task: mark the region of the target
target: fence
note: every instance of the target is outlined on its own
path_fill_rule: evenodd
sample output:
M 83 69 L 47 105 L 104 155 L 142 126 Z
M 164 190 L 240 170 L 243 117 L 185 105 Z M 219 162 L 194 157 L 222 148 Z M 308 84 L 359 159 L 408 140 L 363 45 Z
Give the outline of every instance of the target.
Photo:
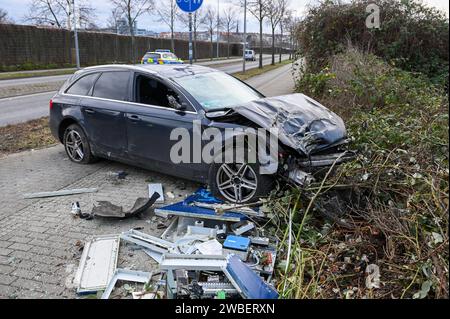
M 47 66 L 66 66 L 75 64 L 75 56 L 73 38 L 73 32 L 67 30 L 51 28 L 20 25 L 0 24 L 0 70 L 7 70 L 12 67 L 24 65 Z M 82 32 L 78 33 L 80 52 L 80 61 L 83 66 L 109 63 L 113 62 L 130 63 L 132 59 L 132 36 L 119 35 L 110 33 L 92 32 Z M 157 49 L 171 49 L 171 39 L 166 39 L 135 36 L 135 56 L 140 59 L 147 51 Z M 211 42 L 197 41 L 197 59 L 211 58 Z M 175 40 L 175 52 L 181 59 L 188 59 L 188 40 Z M 232 43 L 230 47 L 230 55 L 242 55 L 242 49 L 240 44 Z M 227 43 L 219 43 L 219 56 L 223 57 L 227 55 Z M 216 43 L 213 43 L 213 57 L 217 55 Z

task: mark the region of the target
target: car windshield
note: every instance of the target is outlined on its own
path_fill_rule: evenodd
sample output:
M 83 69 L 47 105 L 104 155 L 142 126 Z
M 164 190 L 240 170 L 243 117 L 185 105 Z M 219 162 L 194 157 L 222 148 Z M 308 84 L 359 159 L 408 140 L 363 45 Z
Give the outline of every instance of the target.
M 159 57 L 159 55 L 157 54 L 146 54 L 144 57 L 144 59 L 152 58 L 154 59 L 158 59 Z
M 263 97 L 262 95 L 233 77 L 221 72 L 213 72 L 209 73 L 185 76 L 173 79 L 192 95 L 202 106 L 207 111 L 209 111 L 221 109 L 249 102 Z

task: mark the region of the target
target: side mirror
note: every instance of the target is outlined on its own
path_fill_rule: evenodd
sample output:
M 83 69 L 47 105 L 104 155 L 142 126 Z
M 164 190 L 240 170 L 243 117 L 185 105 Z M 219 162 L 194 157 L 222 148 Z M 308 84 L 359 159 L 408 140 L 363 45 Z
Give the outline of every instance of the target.
M 169 104 L 169 106 L 179 111 L 182 111 L 186 109 L 186 106 L 183 104 L 178 102 L 176 98 L 174 96 L 170 95 L 167 96 L 167 97 Z

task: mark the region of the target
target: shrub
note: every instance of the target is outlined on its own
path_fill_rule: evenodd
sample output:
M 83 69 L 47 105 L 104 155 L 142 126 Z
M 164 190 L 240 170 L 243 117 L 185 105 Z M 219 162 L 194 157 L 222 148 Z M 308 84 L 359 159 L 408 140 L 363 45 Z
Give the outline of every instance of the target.
M 297 84 L 297 90 L 312 96 L 344 117 L 353 142 L 351 146 L 359 151 L 358 158 L 338 167 L 306 189 L 295 189 L 287 192 L 278 200 L 269 202 L 280 241 L 280 249 L 286 259 L 288 212 L 292 212 L 293 243 L 287 274 L 283 264 L 279 272 L 281 279 L 278 286 L 285 297 L 312 298 L 322 297 L 361 298 L 448 298 L 449 263 L 448 230 L 449 193 L 448 138 L 448 98 L 424 77 L 390 66 L 378 57 L 352 50 L 330 58 L 327 68 L 312 74 L 304 74 Z M 366 284 L 367 275 L 365 271 L 368 264 L 376 264 L 380 270 L 380 283 L 376 289 Z
M 342 3 L 338 1 L 326 1 L 310 9 L 305 19 L 298 28 L 298 37 L 302 55 L 305 56 L 312 71 L 317 72 L 325 66 L 331 56 L 338 53 L 344 52 L 349 43 L 364 51 L 371 52 L 404 70 L 424 73 L 436 83 L 448 85 L 449 22 L 444 13 L 414 0 L 379 0 L 375 2 L 380 8 L 381 29 L 368 29 L 365 24 L 367 15 L 366 10 L 367 5 L 374 2 L 369 0 L 355 0 L 350 3 Z

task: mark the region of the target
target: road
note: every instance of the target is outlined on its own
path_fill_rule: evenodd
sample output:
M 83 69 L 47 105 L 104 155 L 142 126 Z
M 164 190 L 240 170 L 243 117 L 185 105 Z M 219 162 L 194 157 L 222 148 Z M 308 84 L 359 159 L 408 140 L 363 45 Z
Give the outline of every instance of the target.
M 281 95 L 290 94 L 294 92 L 295 86 L 294 80 L 292 74 L 292 66 L 293 65 L 289 64 L 284 66 L 257 76 L 250 78 L 246 82 L 266 96 L 276 96 Z
M 15 124 L 24 122 L 42 117 L 48 115 L 48 102 L 55 93 L 53 90 L 52 92 L 45 92 L 0 99 L 0 126 L 5 126 L 9 124 Z M 58 76 L 49 76 L 0 81 L 0 88 L 8 86 L 18 86 L 31 85 L 39 83 L 63 81 L 71 75 L 60 75 Z M 249 84 L 257 88 L 261 87 L 278 86 L 290 88 L 279 81 L 273 81 L 273 79 L 283 75 L 280 70 L 274 70 L 278 72 L 273 73 L 269 72 L 269 74 L 276 74 L 272 77 L 263 75 L 257 77 L 259 80 L 253 78 L 248 81 Z M 223 63 L 216 66 L 212 65 L 209 66 L 228 73 L 234 73 L 242 70 L 242 61 L 229 63 L 223 60 Z M 247 69 L 258 68 L 258 61 L 246 63 Z M 266 56 L 262 59 L 264 65 L 270 64 L 271 60 L 271 56 Z M 287 59 L 289 55 L 284 55 L 283 60 Z M 279 69 L 285 70 L 285 66 Z M 208 62 L 198 64 L 208 64 Z M 264 93 L 263 88 L 260 92 Z

